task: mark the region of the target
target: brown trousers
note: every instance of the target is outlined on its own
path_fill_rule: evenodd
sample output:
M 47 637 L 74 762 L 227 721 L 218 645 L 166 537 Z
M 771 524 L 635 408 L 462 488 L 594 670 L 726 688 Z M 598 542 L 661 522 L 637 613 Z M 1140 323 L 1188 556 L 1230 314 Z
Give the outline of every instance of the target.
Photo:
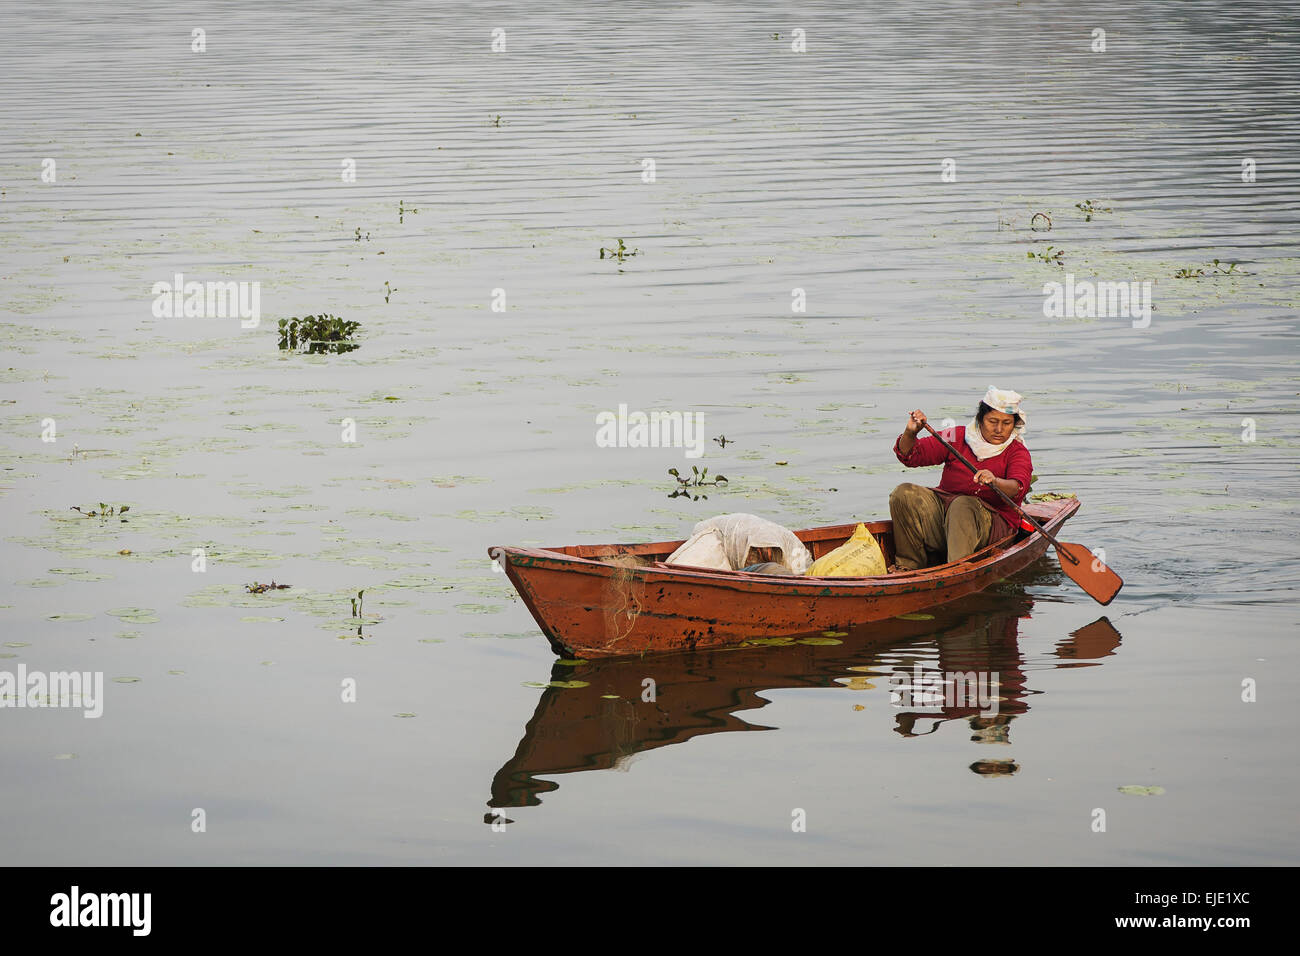
M 894 489 L 889 500 L 897 567 L 901 570 L 914 570 L 961 559 L 988 545 L 994 516 L 978 499 L 972 496 L 953 497 L 945 510 L 943 499 L 931 489 L 911 483 L 903 483 Z

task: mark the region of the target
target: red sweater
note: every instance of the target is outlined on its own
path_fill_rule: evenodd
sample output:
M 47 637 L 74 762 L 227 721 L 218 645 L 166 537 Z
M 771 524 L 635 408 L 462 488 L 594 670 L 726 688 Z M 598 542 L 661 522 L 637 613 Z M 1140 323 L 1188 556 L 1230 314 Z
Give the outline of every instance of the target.
M 893 450 L 899 461 L 910 468 L 945 464 L 937 491 L 945 498 L 964 495 L 974 496 L 1007 522 L 1009 528 L 1018 527 L 1020 518 L 991 487 L 975 484 L 972 472 L 952 456 L 934 436 L 917 437 L 909 456 L 903 456 L 896 439 Z M 995 477 L 1017 480 L 1021 491 L 1009 497 L 1020 505 L 1030 487 L 1032 463 L 1029 451 L 1021 441 L 1013 437 L 1009 439 L 1010 447 L 997 456 L 978 460 L 965 441 L 965 426 L 957 426 L 948 442 L 978 469 L 988 469 Z

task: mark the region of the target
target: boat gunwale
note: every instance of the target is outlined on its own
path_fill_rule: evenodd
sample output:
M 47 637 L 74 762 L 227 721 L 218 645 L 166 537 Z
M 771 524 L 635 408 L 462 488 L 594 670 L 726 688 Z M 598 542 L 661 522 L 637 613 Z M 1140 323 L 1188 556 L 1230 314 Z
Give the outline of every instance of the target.
M 801 575 L 775 575 L 741 571 L 728 571 L 679 565 L 667 566 L 662 563 L 621 567 L 604 560 L 569 554 L 548 548 L 503 547 L 489 549 L 491 553 L 503 555 L 513 566 L 516 558 L 528 558 L 530 567 L 539 561 L 566 566 L 552 570 L 606 575 L 626 570 L 646 577 L 646 586 L 662 580 L 689 580 L 717 587 L 752 591 L 765 585 L 774 593 L 799 594 L 804 587 L 818 594 L 825 594 L 828 588 L 838 591 L 891 591 L 897 588 L 913 591 L 920 585 L 939 587 L 957 583 L 985 572 L 997 564 L 1009 560 L 1040 543 L 1046 548 L 1050 543 L 1037 531 L 1018 541 L 1014 540 L 1014 530 L 1009 545 L 1007 537 L 955 562 L 879 576 L 818 578 Z M 1030 504 L 1049 513 L 1041 516 L 1030 511 L 1031 515 L 1052 533 L 1079 509 L 1081 504 L 1077 498 Z M 870 525 L 883 523 L 875 521 L 813 527 L 795 533 L 799 535 L 847 529 L 846 536 L 860 523 Z M 681 542 L 646 542 L 638 544 L 595 545 L 591 547 L 642 548 Z

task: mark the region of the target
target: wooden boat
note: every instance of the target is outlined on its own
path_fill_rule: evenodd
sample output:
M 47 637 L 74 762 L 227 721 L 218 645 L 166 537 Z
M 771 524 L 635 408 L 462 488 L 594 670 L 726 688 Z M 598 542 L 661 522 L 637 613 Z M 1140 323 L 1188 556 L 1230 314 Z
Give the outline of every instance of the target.
M 914 571 L 859 578 L 821 578 L 761 574 L 666 565 L 664 561 L 684 541 L 536 548 L 492 547 L 488 553 L 501 564 L 556 653 L 572 657 L 595 658 L 718 647 L 756 639 L 842 628 L 891 618 L 942 604 L 982 590 L 1042 558 L 1050 544 L 1042 534 L 1018 532 L 957 562 Z M 858 525 L 853 523 L 795 531 L 816 559 L 844 542 Z M 1053 535 L 1081 505 L 1073 498 L 1023 506 Z M 894 560 L 891 520 L 866 523 L 890 563 Z

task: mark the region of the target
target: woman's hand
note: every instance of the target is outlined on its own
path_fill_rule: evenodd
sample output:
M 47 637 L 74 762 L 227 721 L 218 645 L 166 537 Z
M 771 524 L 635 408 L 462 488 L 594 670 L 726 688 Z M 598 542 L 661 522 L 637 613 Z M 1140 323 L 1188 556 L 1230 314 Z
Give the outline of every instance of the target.
M 908 422 L 905 427 L 905 433 L 909 436 L 914 437 L 920 432 L 922 425 L 927 421 L 925 413 L 919 409 L 911 412 Z
M 991 471 L 987 469 L 981 469 L 974 474 L 973 479 L 976 484 L 991 485 L 995 482 L 995 477 Z

